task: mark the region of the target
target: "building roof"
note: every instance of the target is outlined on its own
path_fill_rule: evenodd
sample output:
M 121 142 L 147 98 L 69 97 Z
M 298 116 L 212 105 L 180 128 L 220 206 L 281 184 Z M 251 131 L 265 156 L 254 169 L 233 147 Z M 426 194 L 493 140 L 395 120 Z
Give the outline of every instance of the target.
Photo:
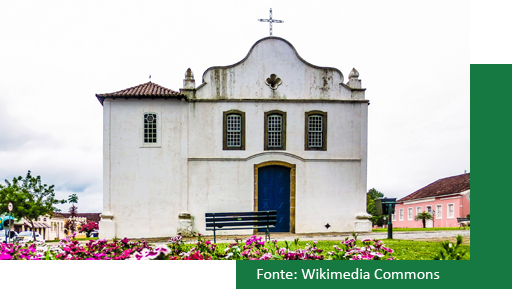
M 470 189 L 470 172 L 465 174 L 440 179 L 426 186 L 403 198 L 398 200 L 397 202 L 402 202 L 432 197 L 436 197 L 446 195 L 454 194 L 463 192 Z
M 43 222 L 34 222 L 33 225 L 34 223 L 34 228 L 49 228 L 51 227 L 47 224 Z M 32 228 L 32 226 L 30 222 L 25 221 L 24 220 L 23 225 L 27 227 Z
M 179 92 L 161 86 L 152 82 L 148 82 L 143 84 L 142 84 L 129 88 L 112 93 L 96 94 L 96 96 L 102 105 L 105 98 L 132 98 L 145 99 L 162 98 L 166 99 L 170 98 L 174 98 L 181 99 L 187 97 Z
M 100 213 L 77 213 L 77 217 L 84 217 L 89 221 L 99 222 L 100 220 Z M 54 212 L 54 217 L 56 216 L 61 217 L 68 218 L 72 215 L 70 213 L 66 213 Z

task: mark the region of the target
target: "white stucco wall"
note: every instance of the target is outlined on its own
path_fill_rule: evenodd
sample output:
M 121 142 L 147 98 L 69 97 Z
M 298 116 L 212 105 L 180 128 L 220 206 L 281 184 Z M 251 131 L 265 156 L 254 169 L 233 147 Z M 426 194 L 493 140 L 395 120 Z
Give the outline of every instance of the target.
M 281 161 L 296 165 L 296 233 L 308 232 L 353 231 L 357 213 L 366 212 L 366 127 L 367 103 L 312 103 L 290 102 L 271 103 L 265 102 L 200 102 L 189 106 L 189 117 L 190 127 L 204 127 L 200 124 L 213 124 L 206 129 L 191 130 L 189 136 L 189 195 L 188 210 L 196 216 L 197 227 L 201 233 L 208 234 L 204 229 L 204 213 L 209 212 L 236 211 L 252 211 L 254 207 L 254 165 L 268 161 Z M 327 151 L 310 151 L 304 149 L 305 111 L 318 110 L 327 112 L 328 121 Z M 264 151 L 264 112 L 277 109 L 287 113 L 287 135 L 286 151 Z M 246 126 L 245 150 L 223 150 L 223 130 L 222 121 L 223 111 L 228 111 L 234 109 L 245 112 Z M 233 232 L 220 230 L 219 234 L 229 234 Z M 330 226 L 329 230 L 324 227 L 328 222 Z
M 105 145 L 108 149 L 109 166 L 105 168 L 108 172 L 108 185 L 104 189 L 108 190 L 108 199 L 104 204 L 104 212 L 110 212 L 114 217 L 116 237 L 154 237 L 175 235 L 176 231 L 177 213 L 185 207 L 187 187 L 187 103 L 176 100 L 158 101 L 160 100 L 147 101 L 116 99 L 109 102 L 107 106 L 110 110 L 109 139 L 105 140 Z M 158 146 L 148 147 L 143 146 L 143 115 L 147 112 L 156 113 L 159 126 L 158 136 L 161 140 Z
M 352 99 L 351 90 L 343 84 L 344 80 L 343 74 L 337 68 L 319 67 L 311 64 L 301 58 L 293 46 L 287 41 L 278 37 L 268 37 L 260 40 L 254 44 L 245 58 L 234 65 L 212 67 L 205 71 L 202 80 L 204 85 L 199 88 L 196 94 L 197 99 L 267 99 L 271 98 L 284 99 Z M 270 90 L 266 84 L 266 80 L 271 74 L 275 74 L 283 81 L 276 91 Z

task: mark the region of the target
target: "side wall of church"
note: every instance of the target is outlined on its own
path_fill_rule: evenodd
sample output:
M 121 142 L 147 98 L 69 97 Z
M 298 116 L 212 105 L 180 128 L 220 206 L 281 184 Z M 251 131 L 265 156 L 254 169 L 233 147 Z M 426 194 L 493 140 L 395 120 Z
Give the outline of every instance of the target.
M 114 228 L 115 232 L 100 232 L 105 237 L 113 235 L 118 238 L 129 237 L 151 237 L 174 236 L 176 232 L 179 212 L 186 207 L 187 167 L 187 135 L 188 131 L 187 118 L 187 103 L 176 100 L 133 100 L 117 99 L 105 101 L 104 106 L 110 112 L 103 114 L 109 118 L 105 121 L 106 139 L 104 139 L 105 157 L 110 159 L 104 167 L 105 172 L 104 189 L 104 213 L 113 215 L 114 226 L 108 225 L 108 221 L 102 221 L 105 229 Z M 157 141 L 155 145 L 145 146 L 143 142 L 143 113 L 157 113 Z M 100 223 L 100 231 L 102 230 L 102 223 Z

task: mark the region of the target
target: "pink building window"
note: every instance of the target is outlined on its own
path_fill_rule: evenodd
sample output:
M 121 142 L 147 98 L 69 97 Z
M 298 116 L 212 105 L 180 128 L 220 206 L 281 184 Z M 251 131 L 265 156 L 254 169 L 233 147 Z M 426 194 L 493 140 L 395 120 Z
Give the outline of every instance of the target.
M 447 218 L 454 218 L 454 205 L 455 204 L 451 203 L 447 205 Z
M 436 219 L 442 219 L 442 205 L 436 205 Z
M 413 220 L 413 208 L 411 207 L 409 208 L 408 209 L 408 220 Z

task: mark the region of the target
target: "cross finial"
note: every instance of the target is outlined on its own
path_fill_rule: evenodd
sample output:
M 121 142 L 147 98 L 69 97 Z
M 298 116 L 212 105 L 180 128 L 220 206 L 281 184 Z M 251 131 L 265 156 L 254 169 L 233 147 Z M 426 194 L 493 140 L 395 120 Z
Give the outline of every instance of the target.
M 280 20 L 276 20 L 272 19 L 272 8 L 270 8 L 270 14 L 269 19 L 258 19 L 258 21 L 263 22 L 269 22 L 270 30 L 270 36 L 272 36 L 272 23 L 284 23 L 284 21 Z

